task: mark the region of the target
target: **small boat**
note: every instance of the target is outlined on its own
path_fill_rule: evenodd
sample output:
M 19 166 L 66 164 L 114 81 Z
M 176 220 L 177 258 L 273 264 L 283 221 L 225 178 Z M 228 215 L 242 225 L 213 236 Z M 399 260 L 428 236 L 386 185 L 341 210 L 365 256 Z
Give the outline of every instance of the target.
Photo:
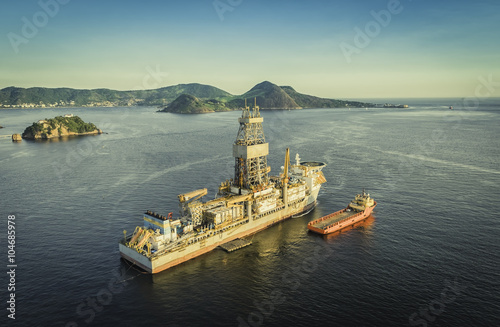
M 369 197 L 371 196 L 363 190 L 362 194 L 357 194 L 352 202 L 351 201 L 347 207 L 343 209 L 310 222 L 307 224 L 308 229 L 316 233 L 324 235 L 332 233 L 352 225 L 370 216 L 373 210 L 378 203 Z
M 453 106 L 450 106 L 449 109 L 452 110 L 453 110 Z

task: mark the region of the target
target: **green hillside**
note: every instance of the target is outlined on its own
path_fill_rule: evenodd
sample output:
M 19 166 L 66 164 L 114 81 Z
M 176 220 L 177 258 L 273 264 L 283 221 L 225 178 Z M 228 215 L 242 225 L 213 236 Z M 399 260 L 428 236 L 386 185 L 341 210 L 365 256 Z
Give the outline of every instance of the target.
M 372 107 L 376 104 L 369 103 L 331 99 L 327 99 L 303 94 L 296 92 L 291 86 L 278 86 L 270 82 L 266 81 L 256 85 L 247 92 L 241 95 L 227 96 L 209 100 L 204 100 L 186 96 L 185 94 L 180 97 L 161 111 L 165 112 L 186 113 L 201 113 L 219 111 L 235 110 L 245 107 L 245 99 L 251 107 L 256 99 L 257 105 L 262 109 L 291 109 L 314 108 L 334 108 L 357 107 Z
M 285 91 L 275 84 L 265 81 L 255 86 L 243 95 L 234 97 L 228 101 L 228 106 L 235 108 L 240 108 L 244 106 L 245 99 L 251 100 L 252 104 L 255 98 L 257 101 L 257 105 L 262 109 L 300 109 L 301 107 Z
M 232 95 L 227 92 L 212 86 L 195 83 L 190 84 L 183 84 L 150 90 L 120 91 L 105 89 L 83 90 L 67 88 L 42 88 L 38 87 L 28 88 L 9 87 L 0 90 L 0 105 L 19 106 L 23 104 L 33 104 L 38 106 L 43 103 L 46 106 L 57 104 L 59 106 L 86 106 L 91 105 L 106 106 L 116 106 L 139 105 L 156 106 L 168 104 L 184 93 L 193 95 L 201 99 L 217 98 L 230 96 Z
M 307 95 L 299 93 L 290 86 L 281 86 L 281 89 L 285 92 L 292 98 L 296 101 L 297 104 L 303 108 L 334 108 L 357 107 L 372 107 L 376 105 L 372 103 L 368 103 L 353 101 L 348 101 L 332 99 L 321 98 L 314 96 Z
M 227 108 L 223 102 L 214 99 L 208 100 L 203 101 L 191 95 L 187 94 L 182 94 L 165 108 L 159 111 L 162 112 L 179 113 L 186 114 L 190 114 L 209 113 L 217 111 L 227 111 L 232 109 Z

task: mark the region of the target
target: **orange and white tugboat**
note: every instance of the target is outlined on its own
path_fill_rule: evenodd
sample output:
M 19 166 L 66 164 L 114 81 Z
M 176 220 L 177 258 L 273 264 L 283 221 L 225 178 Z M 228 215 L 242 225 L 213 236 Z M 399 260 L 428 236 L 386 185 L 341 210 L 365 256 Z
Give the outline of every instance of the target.
M 370 216 L 373 210 L 378 203 L 369 197 L 371 196 L 365 192 L 364 188 L 362 194 L 357 194 L 347 207 L 334 213 L 330 214 L 308 223 L 308 229 L 319 234 L 329 234 L 350 226 Z

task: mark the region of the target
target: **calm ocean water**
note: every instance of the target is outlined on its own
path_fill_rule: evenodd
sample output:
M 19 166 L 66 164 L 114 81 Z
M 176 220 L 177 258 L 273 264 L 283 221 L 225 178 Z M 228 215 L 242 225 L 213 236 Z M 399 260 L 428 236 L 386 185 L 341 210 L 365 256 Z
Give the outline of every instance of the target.
M 7 215 L 16 216 L 16 320 L 7 319 L 7 275 L 1 272 L 2 326 L 74 326 L 467 326 L 497 326 L 500 313 L 500 227 L 497 201 L 500 197 L 500 101 L 492 98 L 473 110 L 448 110 L 453 100 L 407 100 L 412 109 L 362 109 L 279 111 L 263 112 L 266 137 L 270 145 L 271 173 L 278 173 L 288 146 L 293 159 L 298 152 L 303 160 L 325 161 L 328 165 L 324 170 L 328 182 L 321 191 L 317 208 L 308 215 L 286 221 L 255 235 L 251 246 L 229 254 L 219 249 L 154 276 L 142 274 L 120 260 L 117 245 L 124 229 L 130 232 L 141 223 L 142 212 L 148 209 L 164 213 L 177 212 L 177 194 L 208 186 L 210 198 L 216 192 L 218 183 L 233 176 L 232 143 L 237 135 L 239 112 L 189 116 L 156 113 L 154 108 L 114 108 L 0 111 L 1 135 L 19 133 L 34 121 L 71 112 L 103 129 L 107 134 L 59 141 L 11 143 L 10 139 L 0 138 L 1 242 L 2 262 L 7 263 Z M 354 229 L 324 238 L 307 232 L 307 222 L 342 208 L 364 187 L 379 204 L 371 218 Z

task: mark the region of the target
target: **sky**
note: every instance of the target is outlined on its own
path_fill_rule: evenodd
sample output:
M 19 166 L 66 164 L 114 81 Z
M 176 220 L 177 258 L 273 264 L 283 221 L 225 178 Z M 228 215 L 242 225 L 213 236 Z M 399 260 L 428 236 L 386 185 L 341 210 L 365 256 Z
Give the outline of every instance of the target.
M 299 92 L 323 97 L 345 99 L 493 96 L 500 95 L 500 0 L 480 0 L 476 1 L 380 0 L 341 1 L 337 0 L 217 0 L 153 1 L 39 0 L 9 1 L 1 0 L 0 9 L 0 87 L 68 87 L 82 89 L 106 88 L 118 90 L 149 89 L 184 83 L 199 83 L 212 85 L 234 94 L 243 94 L 256 84 L 266 80 L 279 85 L 290 85 Z

